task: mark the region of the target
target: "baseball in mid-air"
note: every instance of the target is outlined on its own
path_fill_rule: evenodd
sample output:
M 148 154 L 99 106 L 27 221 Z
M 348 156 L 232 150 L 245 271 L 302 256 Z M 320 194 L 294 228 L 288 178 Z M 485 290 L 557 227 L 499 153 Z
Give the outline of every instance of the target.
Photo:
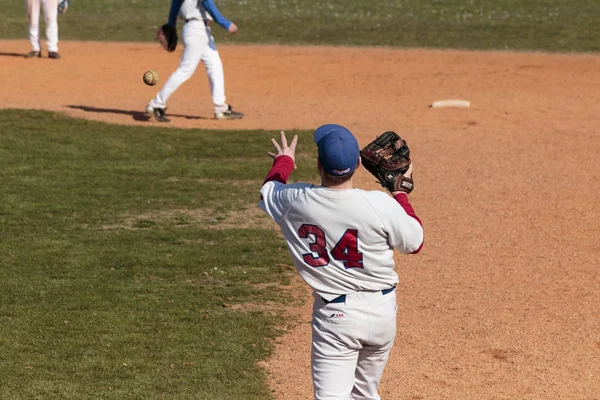
M 157 84 L 158 80 L 158 75 L 157 71 L 149 70 L 145 72 L 143 76 L 143 80 L 146 85 L 153 86 Z

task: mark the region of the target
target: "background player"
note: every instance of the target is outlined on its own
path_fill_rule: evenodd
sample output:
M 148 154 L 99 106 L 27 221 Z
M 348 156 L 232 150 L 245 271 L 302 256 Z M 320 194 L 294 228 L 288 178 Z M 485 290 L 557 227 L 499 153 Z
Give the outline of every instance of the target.
M 57 20 L 58 12 L 58 0 L 27 0 L 27 12 L 29 27 L 29 39 L 32 50 L 26 56 L 27 58 L 42 57 L 41 45 L 39 35 L 39 26 L 40 8 L 43 8 L 44 18 L 45 18 L 46 36 L 48 54 L 48 58 L 55 59 L 59 59 L 58 46 L 58 24 Z
M 353 188 L 352 179 L 355 169 L 360 165 L 358 143 L 350 131 L 341 126 L 332 124 L 319 127 L 314 134 L 318 149 L 318 168 L 321 178 L 321 186 L 304 183 L 286 185 L 287 179 L 295 165 L 294 157 L 297 139 L 296 135 L 288 147 L 285 134 L 281 131 L 281 145 L 272 139 L 276 153 L 269 153 L 275 160 L 261 189 L 260 207 L 280 225 L 294 263 L 300 275 L 313 290 L 314 299 L 312 325 L 312 374 L 316 399 L 379 399 L 377 390 L 396 332 L 396 302 L 395 287 L 399 278 L 394 270 L 393 247 L 404 253 L 418 253 L 423 245 L 423 231 L 421 223 L 409 202 L 407 194 L 401 191 L 392 192 L 394 199 L 382 191 L 365 191 Z M 403 176 L 412 178 L 413 165 Z
M 200 61 L 204 62 L 209 81 L 212 98 L 214 105 L 214 117 L 219 120 L 238 119 L 243 117 L 242 113 L 233 111 L 230 105 L 226 104 L 223 66 L 211 32 L 210 25 L 212 20 L 233 34 L 237 32 L 237 26 L 232 22 L 224 18 L 211 0 L 172 0 L 168 24 L 175 27 L 178 16 L 185 21 L 182 31 L 182 40 L 184 44 L 184 49 L 179 67 L 169 78 L 162 89 L 146 107 L 146 113 L 161 122 L 169 122 L 165 115 L 167 100 L 179 87 L 193 75 Z

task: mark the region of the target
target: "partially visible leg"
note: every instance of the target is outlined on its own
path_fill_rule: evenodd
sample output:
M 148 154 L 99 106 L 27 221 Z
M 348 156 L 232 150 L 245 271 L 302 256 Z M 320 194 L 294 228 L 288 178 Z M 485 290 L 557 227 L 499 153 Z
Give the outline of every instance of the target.
M 379 400 L 380 398 L 377 392 L 379 385 L 393 342 L 393 341 L 382 347 L 376 346 L 375 347 L 367 346 L 363 347 L 359 354 L 355 375 L 355 381 L 352 393 L 352 400 Z
M 27 12 L 29 27 L 29 39 L 31 46 L 32 52 L 38 52 L 41 50 L 39 36 L 39 25 L 40 3 L 41 0 L 27 0 Z
M 58 5 L 58 0 L 42 0 L 42 3 L 45 20 L 46 30 L 46 39 L 47 49 L 49 53 L 58 53 L 58 26 L 57 19 L 58 13 L 57 9 Z M 51 57 L 54 58 L 59 58 L 57 57 Z
M 162 89 L 150 103 L 149 105 L 154 108 L 164 109 L 169 98 L 179 87 L 193 75 L 202 56 L 204 49 L 208 43 L 208 39 L 205 34 L 203 21 L 190 21 L 185 24 L 182 31 L 182 39 L 184 44 L 184 48 L 180 64 L 178 68 L 169 78 Z M 202 27 L 197 26 L 200 23 Z
M 383 296 L 380 302 L 373 303 L 367 308 L 368 318 L 369 334 L 367 339 L 362 342 L 363 346 L 359 353 L 355 377 L 355 381 L 352 393 L 352 400 L 379 400 L 378 389 L 380 381 L 396 336 L 396 297 L 395 292 Z
M 355 370 L 359 353 L 358 349 L 343 342 L 335 333 L 336 327 L 331 324 L 313 319 L 312 330 L 312 375 L 314 387 L 315 400 L 349 400 L 354 382 Z
M 228 106 L 226 103 L 224 74 L 222 62 L 214 41 L 209 29 L 206 29 L 209 35 L 209 45 L 205 47 L 203 54 L 201 59 L 205 66 L 209 82 L 212 99 L 214 105 L 215 113 L 221 113 L 227 110 Z
M 237 119 L 243 118 L 244 114 L 236 111 L 232 110 L 231 106 L 226 103 L 223 65 L 212 35 L 209 27 L 206 29 L 210 42 L 206 47 L 202 56 L 202 60 L 205 66 L 209 82 L 214 108 L 214 114 L 216 119 L 224 120 Z

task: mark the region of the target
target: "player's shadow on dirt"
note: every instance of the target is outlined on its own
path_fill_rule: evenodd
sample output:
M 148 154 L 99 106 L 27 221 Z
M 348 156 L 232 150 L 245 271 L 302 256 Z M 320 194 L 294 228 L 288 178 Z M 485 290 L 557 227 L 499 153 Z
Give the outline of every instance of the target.
M 136 121 L 148 121 L 150 118 L 143 111 L 114 109 L 93 107 L 89 106 L 77 105 L 67 105 L 68 108 L 82 110 L 87 112 L 102 113 L 107 113 L 123 115 L 130 115 Z M 206 117 L 175 114 L 168 114 L 168 117 L 177 117 L 181 118 L 199 120 L 203 119 L 207 119 Z
M 25 58 L 26 56 L 26 54 L 20 53 L 14 53 L 0 52 L 0 56 L 11 57 L 18 57 Z

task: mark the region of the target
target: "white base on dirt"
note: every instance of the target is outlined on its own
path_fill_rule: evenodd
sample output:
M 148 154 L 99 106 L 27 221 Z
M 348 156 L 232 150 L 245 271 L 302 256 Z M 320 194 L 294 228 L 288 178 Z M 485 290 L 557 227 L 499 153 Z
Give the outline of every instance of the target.
M 470 107 L 470 102 L 465 100 L 450 99 L 448 100 L 441 100 L 433 102 L 430 106 L 430 108 L 436 108 L 455 107 L 466 108 Z

